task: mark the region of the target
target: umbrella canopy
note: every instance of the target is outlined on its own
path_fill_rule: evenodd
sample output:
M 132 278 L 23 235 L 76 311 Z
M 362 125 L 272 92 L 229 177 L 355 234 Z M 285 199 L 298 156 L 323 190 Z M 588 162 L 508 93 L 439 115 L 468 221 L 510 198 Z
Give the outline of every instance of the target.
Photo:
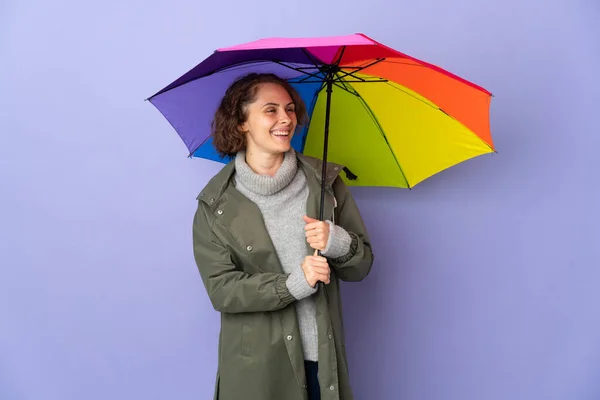
M 172 125 L 188 148 L 190 156 L 222 161 L 213 146 L 210 136 L 210 125 L 215 111 L 228 86 L 239 76 L 252 72 L 277 74 L 291 83 L 306 103 L 311 123 L 296 132 L 291 144 L 297 151 L 347 166 L 350 171 L 345 182 L 350 185 L 410 188 L 438 172 L 471 158 L 495 151 L 490 131 L 489 116 L 491 93 L 483 88 L 438 67 L 385 46 L 362 34 L 348 36 L 298 39 L 272 38 L 220 49 L 182 76 L 148 99 Z

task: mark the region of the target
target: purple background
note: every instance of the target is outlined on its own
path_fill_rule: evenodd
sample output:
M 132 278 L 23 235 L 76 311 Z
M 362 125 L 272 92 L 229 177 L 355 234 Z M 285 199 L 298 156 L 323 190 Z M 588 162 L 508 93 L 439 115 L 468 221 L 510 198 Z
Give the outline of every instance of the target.
M 51 2 L 11 0 L 0 5 L 0 400 L 210 399 L 214 380 L 218 315 L 211 308 L 192 257 L 191 230 L 196 195 L 220 164 L 186 158 L 186 148 L 164 118 L 144 99 L 192 67 L 216 48 L 271 36 L 318 36 L 363 32 L 396 49 L 437 64 L 493 91 L 492 127 L 499 154 L 477 158 L 438 175 L 412 190 L 352 189 L 374 240 L 377 261 L 369 278 L 361 284 L 345 285 L 345 308 L 351 372 L 358 399 L 449 400 L 600 399 L 600 251 L 598 154 L 600 133 L 597 122 L 599 95 L 600 4 L 595 0 L 407 2 L 377 1 L 227 2 L 177 2 L 56 0 Z

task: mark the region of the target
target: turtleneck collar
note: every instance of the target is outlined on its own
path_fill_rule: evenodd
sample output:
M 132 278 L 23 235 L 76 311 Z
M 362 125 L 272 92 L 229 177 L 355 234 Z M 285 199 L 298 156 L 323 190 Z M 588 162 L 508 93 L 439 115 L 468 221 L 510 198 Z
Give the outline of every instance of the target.
M 240 151 L 236 154 L 235 161 L 235 167 L 236 181 L 241 184 L 249 190 L 257 194 L 264 195 L 271 195 L 276 193 L 283 189 L 292 181 L 296 174 L 298 166 L 295 152 L 293 148 L 284 154 L 284 159 L 282 164 L 274 176 L 264 175 L 260 175 L 254 172 L 245 161 L 246 151 Z

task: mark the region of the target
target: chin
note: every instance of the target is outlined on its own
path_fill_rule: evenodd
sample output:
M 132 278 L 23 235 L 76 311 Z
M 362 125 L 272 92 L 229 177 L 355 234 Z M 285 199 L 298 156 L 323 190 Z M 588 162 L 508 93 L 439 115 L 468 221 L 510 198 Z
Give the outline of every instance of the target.
M 291 144 L 289 144 L 285 146 L 281 146 L 281 151 L 285 153 L 286 152 L 287 152 L 292 148 Z
M 273 151 L 277 153 L 283 153 L 288 152 L 291 148 L 291 140 L 286 143 L 275 143 L 275 144 L 272 148 Z
M 272 150 L 272 154 L 274 154 L 278 155 L 287 153 L 291 148 L 291 146 L 283 147 L 285 146 L 280 146 L 277 148 Z

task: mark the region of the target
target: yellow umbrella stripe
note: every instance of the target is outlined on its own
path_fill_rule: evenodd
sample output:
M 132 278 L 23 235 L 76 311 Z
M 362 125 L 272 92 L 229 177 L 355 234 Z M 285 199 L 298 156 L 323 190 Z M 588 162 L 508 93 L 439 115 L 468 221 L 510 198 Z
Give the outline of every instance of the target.
M 434 103 L 405 87 L 393 82 L 338 83 L 332 94 L 328 159 L 346 165 L 359 178 L 355 181 L 347 181 L 348 185 L 412 187 L 427 178 L 447 168 L 474 157 L 494 151 L 468 128 L 438 108 Z M 322 156 L 326 93 L 322 91 L 318 99 L 312 117 L 304 153 L 318 157 Z M 374 79 L 367 75 L 358 76 L 367 79 Z
M 358 96 L 343 89 L 338 85 L 334 85 L 332 96 L 329 135 L 328 160 L 347 166 L 351 172 L 358 176 L 357 180 L 345 180 L 348 185 L 383 186 L 407 188 L 408 185 L 388 144 L 378 125 Z M 320 94 L 314 108 L 303 153 L 307 155 L 320 158 L 323 152 L 325 117 L 326 94 L 324 89 Z
M 360 83 L 352 86 L 370 108 L 377 119 L 407 179 L 409 186 L 413 186 L 427 178 L 445 169 L 471 158 L 484 154 L 493 152 L 489 145 L 481 140 L 475 133 L 458 121 L 445 113 L 430 101 L 417 93 L 394 82 L 384 83 Z

